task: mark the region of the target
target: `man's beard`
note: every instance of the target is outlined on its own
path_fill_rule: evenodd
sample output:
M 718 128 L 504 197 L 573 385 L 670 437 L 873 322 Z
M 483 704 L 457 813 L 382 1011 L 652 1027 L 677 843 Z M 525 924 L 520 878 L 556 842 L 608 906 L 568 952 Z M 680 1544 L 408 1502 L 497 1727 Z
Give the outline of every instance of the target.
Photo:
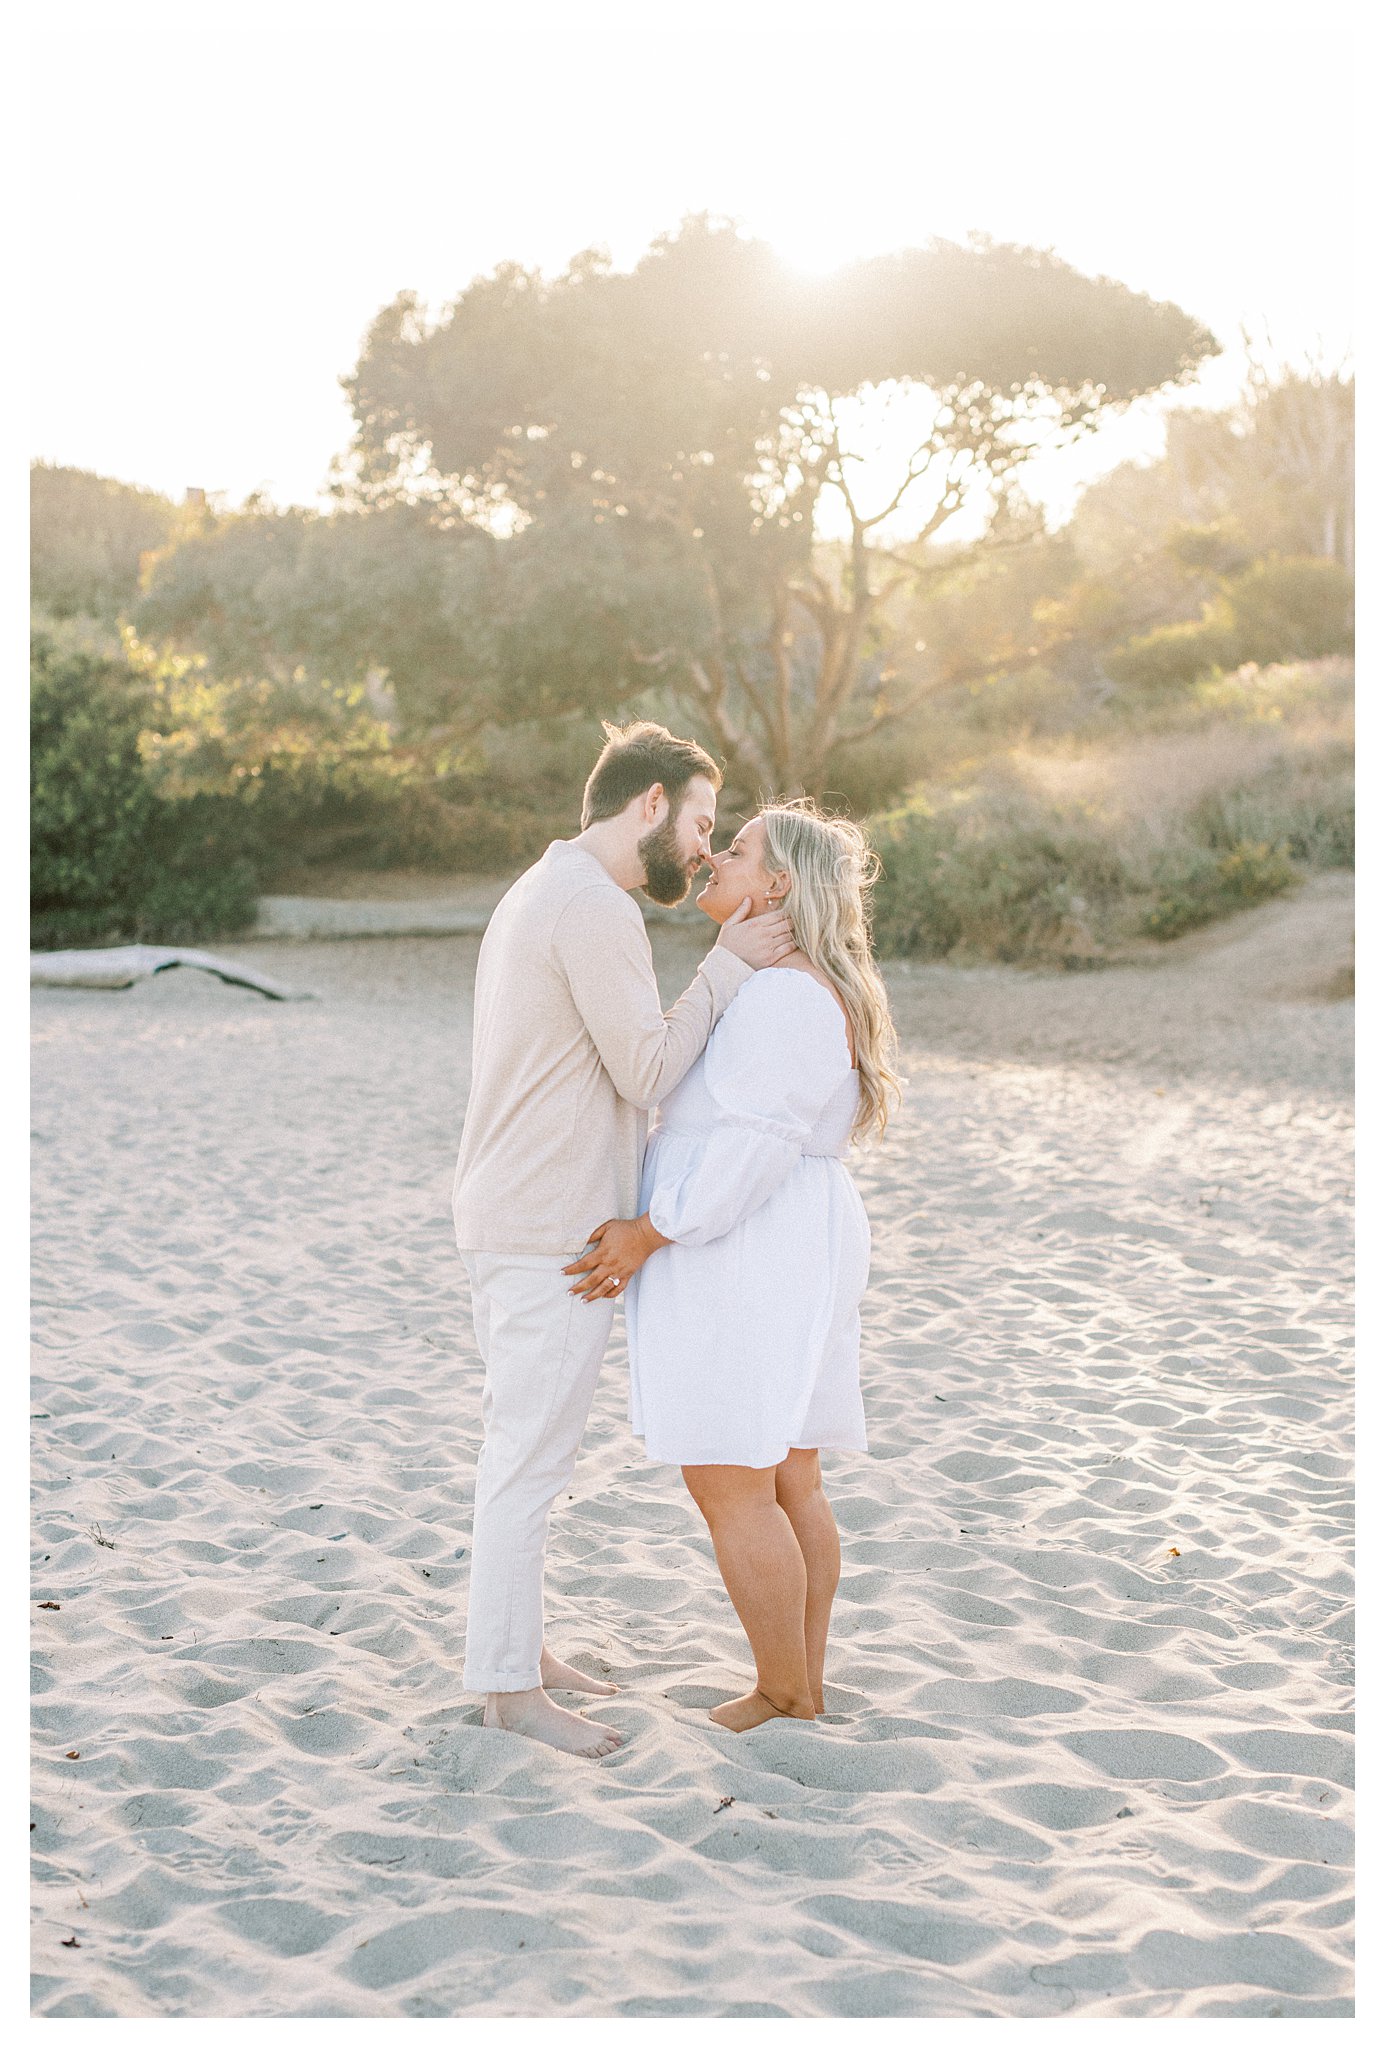
M 672 906 L 681 903 L 689 893 L 693 873 L 687 856 L 680 851 L 674 816 L 671 811 L 662 824 L 648 832 L 637 844 L 637 851 L 645 866 L 644 892 L 657 904 Z

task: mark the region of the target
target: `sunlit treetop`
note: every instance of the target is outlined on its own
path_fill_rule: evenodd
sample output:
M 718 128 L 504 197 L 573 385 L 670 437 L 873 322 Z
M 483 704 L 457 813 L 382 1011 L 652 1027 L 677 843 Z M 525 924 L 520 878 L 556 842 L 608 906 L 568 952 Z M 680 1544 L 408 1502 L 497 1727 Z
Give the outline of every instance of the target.
M 1002 496 L 1031 454 L 1087 430 L 1134 397 L 1189 379 L 1217 342 L 1192 316 L 1106 279 L 1086 277 L 1051 253 L 973 239 L 870 257 L 823 277 L 792 270 L 770 247 L 706 216 L 689 218 L 622 273 L 600 251 L 583 252 L 554 280 L 511 264 L 473 282 L 431 323 L 408 293 L 378 315 L 347 388 L 357 427 L 342 491 L 360 505 L 407 499 L 507 544 L 506 645 L 592 653 L 583 689 L 642 676 L 685 696 L 708 735 L 745 777 L 780 789 L 815 786 L 831 748 L 903 713 L 909 698 L 880 689 L 866 660 L 877 608 L 968 494 Z M 927 401 L 883 503 L 857 503 L 861 451 L 851 444 L 842 401 L 875 387 L 912 390 Z M 840 494 L 852 534 L 834 569 L 814 552 L 815 510 L 825 490 Z M 914 555 L 882 545 L 881 526 L 908 518 Z M 528 652 L 517 656 L 516 685 L 541 687 Z
M 976 240 L 966 246 L 945 243 L 868 258 L 823 277 L 796 272 L 764 244 L 703 216 L 658 240 L 631 272 L 615 272 L 601 252 L 585 252 L 553 281 L 510 264 L 474 281 L 431 327 L 407 293 L 378 316 L 348 390 L 355 412 L 362 485 L 368 490 L 429 474 L 483 495 L 497 486 L 518 505 L 571 485 L 568 472 L 600 468 L 612 483 L 648 483 L 663 466 L 733 459 L 748 477 L 806 407 L 823 420 L 827 402 L 888 382 L 925 386 L 955 417 L 950 440 L 1003 462 L 1026 409 L 1043 415 L 1050 432 L 1076 429 L 1114 406 L 1190 376 L 1218 344 L 1192 316 L 1107 279 L 1085 277 L 1051 253 Z

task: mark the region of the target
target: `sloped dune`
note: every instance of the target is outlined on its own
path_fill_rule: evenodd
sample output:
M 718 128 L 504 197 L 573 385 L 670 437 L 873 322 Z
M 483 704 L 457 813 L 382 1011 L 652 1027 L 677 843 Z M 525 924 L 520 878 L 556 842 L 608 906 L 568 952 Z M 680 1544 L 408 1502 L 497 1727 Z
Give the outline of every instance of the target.
M 826 1460 L 845 1556 L 824 1719 L 730 1736 L 705 1711 L 749 1673 L 743 1642 L 677 1474 L 642 1463 L 626 1429 L 621 1345 L 613 1345 L 572 1492 L 553 1519 L 550 1638 L 623 1689 L 600 1708 L 631 1740 L 600 1766 L 485 1730 L 459 1679 L 480 1381 L 447 1204 L 465 1091 L 471 939 L 239 947 L 236 955 L 323 998 L 295 1008 L 186 976 L 115 994 L 47 990 L 36 995 L 35 2012 L 42 2015 L 1331 2016 L 1351 2011 L 1347 1006 L 1244 992 L 1218 1010 L 1215 947 L 1098 978 L 891 970 L 911 1086 L 892 1136 L 857 1169 L 876 1239 L 863 1364 L 872 1453 Z M 692 942 L 676 930 L 655 940 L 671 994 L 691 972 Z

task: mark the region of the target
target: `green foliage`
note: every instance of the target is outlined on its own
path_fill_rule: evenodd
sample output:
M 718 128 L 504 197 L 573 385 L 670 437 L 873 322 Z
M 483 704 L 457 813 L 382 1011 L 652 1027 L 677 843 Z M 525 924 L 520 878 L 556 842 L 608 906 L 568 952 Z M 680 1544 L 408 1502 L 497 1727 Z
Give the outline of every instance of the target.
M 183 943 L 242 927 L 252 919 L 255 895 L 280 872 L 323 863 L 369 868 L 407 866 L 493 873 L 522 865 L 571 824 L 572 792 L 540 774 L 528 790 L 497 787 L 481 755 L 445 769 L 393 746 L 386 725 L 371 711 L 362 688 L 306 678 L 217 680 L 203 659 L 156 652 L 127 633 L 99 644 L 62 626 L 32 640 L 32 943 L 39 948 L 144 939 Z
M 140 751 L 154 786 L 168 796 L 209 795 L 236 796 L 249 805 L 268 805 L 271 784 L 281 800 L 293 804 L 312 803 L 325 788 L 372 789 L 405 773 L 404 764 L 391 756 L 388 727 L 366 704 L 364 687 L 308 678 L 301 670 L 285 679 L 214 677 L 204 658 L 155 651 L 128 636 L 129 661 L 149 684 L 151 719 Z
M 1226 579 L 1216 600 L 1205 606 L 1201 619 L 1162 626 L 1112 652 L 1107 659 L 1108 672 L 1119 682 L 1144 690 L 1179 689 L 1216 669 L 1240 667 L 1243 663 L 1311 659 L 1349 652 L 1354 644 L 1354 594 L 1352 578 L 1339 564 L 1329 560 L 1273 557 L 1253 563 Z
M 571 804 L 551 810 L 510 793 L 479 790 L 469 782 L 458 784 L 406 784 L 389 800 L 361 810 L 352 836 L 340 835 L 333 854 L 366 868 L 405 867 L 489 875 L 515 872 L 534 861 L 555 837 L 570 837 L 575 829 L 575 809 Z
M 1090 953 L 1093 927 L 1105 925 L 1110 909 L 1132 884 L 1126 861 L 1097 823 L 1079 813 L 1051 810 L 1018 795 L 971 794 L 942 807 L 920 798 L 872 823 L 872 839 L 883 864 L 875 895 L 874 937 L 881 952 L 939 959 L 957 951 L 1003 961 L 1019 961 L 1065 952 Z
M 138 740 L 148 705 L 147 693 L 122 665 L 79 654 L 62 661 L 48 639 L 36 638 L 31 646 L 31 843 L 35 908 L 45 910 L 96 908 L 137 894 L 145 873 L 144 843 L 156 803 L 143 774 Z
M 195 943 L 218 934 L 244 929 L 253 920 L 260 879 L 259 851 L 244 819 L 230 802 L 216 799 L 159 800 L 145 846 L 146 860 L 143 884 L 131 906 L 130 935 L 136 939 L 172 943 Z
M 167 544 L 182 516 L 169 500 L 157 494 L 76 469 L 37 463 L 30 470 L 31 591 L 34 605 L 58 620 L 83 616 L 111 623 L 132 605 L 137 593 L 142 560 Z
M 1106 669 L 1116 682 L 1143 691 L 1182 690 L 1209 672 L 1239 665 L 1240 638 L 1229 606 L 1224 602 L 1208 607 L 1200 620 L 1176 622 L 1136 637 L 1107 656 Z
M 1067 588 L 1040 600 L 1035 616 L 1044 633 L 1046 659 L 1091 674 L 1103 672 L 1136 692 L 1180 689 L 1219 666 L 1287 660 L 1347 650 L 1351 645 L 1353 383 L 1349 378 L 1312 369 L 1271 376 L 1255 364 L 1243 398 L 1223 413 L 1176 411 L 1167 420 L 1167 453 L 1156 464 L 1124 464 L 1086 489 L 1066 530 L 1079 569 Z
M 151 650 L 128 636 L 129 657 L 152 685 L 151 724 L 141 735 L 140 752 L 151 787 L 168 799 L 231 803 L 264 871 L 324 863 L 371 867 L 410 866 L 492 871 L 517 864 L 555 837 L 538 790 L 535 803 L 516 790 L 497 795 L 479 756 L 449 764 L 394 743 L 387 723 L 372 709 L 363 684 L 339 685 L 298 671 L 286 678 L 215 678 L 204 659 Z
M 266 678 L 286 687 L 296 676 L 372 687 L 406 734 L 416 737 L 436 726 L 472 733 L 499 711 L 492 684 L 495 660 L 485 598 L 495 543 L 455 525 L 445 529 L 418 507 L 400 502 L 365 515 L 344 511 L 328 517 L 298 508 L 281 511 L 252 502 L 240 512 L 204 516 L 150 561 L 133 619 L 142 637 L 203 655 L 217 676 Z
M 1286 844 L 1239 839 L 1220 853 L 1194 841 L 1171 850 L 1155 863 L 1153 878 L 1155 899 L 1143 918 L 1143 929 L 1152 937 L 1169 940 L 1191 929 L 1278 895 L 1293 885 L 1297 878 Z
M 964 783 L 973 776 L 978 762 L 1020 744 L 1057 740 L 1103 727 L 1104 709 L 1083 682 L 1037 664 L 943 687 L 929 694 L 905 727 L 833 752 L 824 785 L 831 799 L 859 817 L 895 806 L 920 783 L 934 790 L 954 778 Z
M 1176 524 L 1169 529 L 1165 538 L 1164 551 L 1172 561 L 1188 571 L 1218 579 L 1236 575 L 1248 567 L 1250 560 L 1243 531 L 1237 518 L 1229 517 L 1202 524 Z
M 1236 662 L 1278 662 L 1311 659 L 1351 652 L 1354 646 L 1354 588 L 1352 576 L 1337 562 L 1325 559 L 1272 557 L 1254 562 L 1226 584 L 1226 595 L 1238 644 Z
M 1326 724 L 1341 723 L 1339 660 L 1309 671 L 1262 665 L 1330 655 L 1352 646 L 1349 499 L 1340 489 L 1353 392 L 1345 379 L 1260 380 L 1229 414 L 1173 414 L 1167 459 L 1101 479 L 1056 535 L 1014 488 L 1018 443 L 1048 424 L 1091 421 L 1121 379 L 1192 361 L 1202 343 L 1184 319 L 1023 251 L 939 246 L 823 281 L 787 278 L 764 247 L 704 220 L 660 242 L 628 276 L 589 256 L 553 282 L 510 268 L 472 285 L 433 329 L 403 300 L 379 319 L 350 387 L 357 410 L 355 468 L 338 511 L 195 512 L 80 472 L 34 469 L 35 567 L 50 671 L 85 678 L 42 741 L 35 874 L 56 918 L 179 917 L 180 836 L 201 832 L 223 881 L 249 860 L 262 880 L 317 864 L 509 870 L 570 829 L 603 716 L 649 714 L 698 733 L 728 762 L 725 816 L 805 783 L 864 816 L 923 792 L 935 823 L 900 829 L 901 944 L 977 946 L 1001 958 L 1077 952 L 1149 914 L 1170 924 L 1273 873 L 1280 848 L 1300 864 L 1351 859 L 1350 778 L 1296 758 L 1215 796 L 1177 835 L 1183 867 L 1120 838 L 1117 880 L 1105 822 L 1006 792 L 967 796 L 1015 749 L 1075 758 L 1123 735 L 1290 719 L 1320 689 Z M 858 507 L 850 541 L 813 541 L 818 500 L 854 475 L 827 395 L 911 362 L 950 418 L 918 456 L 923 529 L 945 505 L 947 464 L 963 455 L 1001 498 L 983 542 L 879 548 Z M 174 820 L 158 884 L 135 870 Z M 1098 304 L 1116 321 L 1079 334 Z
M 32 944 L 45 948 L 128 938 L 177 942 L 245 924 L 252 914 L 255 878 L 236 819 L 228 806 L 200 797 L 169 801 L 159 797 L 148 780 L 141 755 L 141 737 L 157 707 L 149 678 L 127 662 L 79 651 L 64 652 L 50 636 L 36 635 L 31 643 L 31 862 Z

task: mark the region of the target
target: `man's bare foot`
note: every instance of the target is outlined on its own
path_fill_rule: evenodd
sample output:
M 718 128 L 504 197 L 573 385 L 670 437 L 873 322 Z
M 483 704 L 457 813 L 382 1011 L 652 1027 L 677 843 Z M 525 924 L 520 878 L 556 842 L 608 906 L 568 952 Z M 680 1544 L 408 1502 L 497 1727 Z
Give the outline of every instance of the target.
M 609 1756 L 626 1741 L 618 1730 L 558 1707 L 540 1687 L 523 1691 L 488 1694 L 482 1725 L 519 1733 L 564 1752 L 591 1758 Z
M 725 1702 L 710 1710 L 709 1718 L 734 1732 L 744 1732 L 774 1718 L 814 1719 L 816 1710 L 808 1697 L 781 1706 L 757 1689 L 745 1695 Z
M 540 1680 L 544 1689 L 563 1689 L 608 1696 L 616 1693 L 619 1689 L 616 1685 L 590 1676 L 554 1656 L 545 1646 L 541 1653 Z

